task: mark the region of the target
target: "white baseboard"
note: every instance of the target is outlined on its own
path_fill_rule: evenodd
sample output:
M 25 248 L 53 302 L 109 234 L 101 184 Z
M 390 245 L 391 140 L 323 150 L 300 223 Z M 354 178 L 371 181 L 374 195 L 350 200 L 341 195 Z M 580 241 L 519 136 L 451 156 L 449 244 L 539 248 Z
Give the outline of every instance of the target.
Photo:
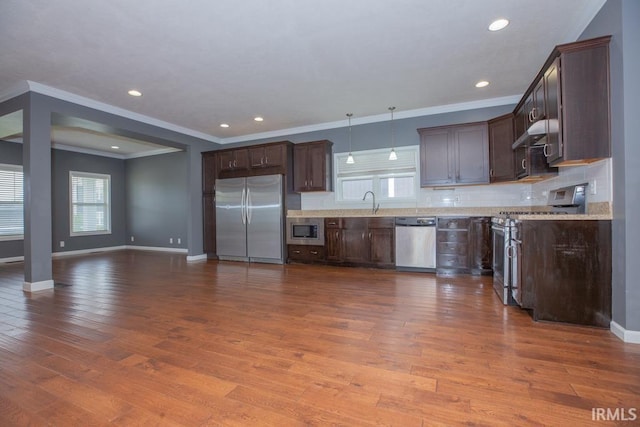
M 53 289 L 54 287 L 54 280 L 42 280 L 44 281 L 32 282 L 23 282 L 23 291 L 28 292 L 36 292 L 44 290 Z
M 52 258 L 56 258 L 68 256 L 81 255 L 109 251 L 114 251 L 126 249 L 128 247 L 123 245 L 123 246 L 104 247 L 87 249 L 69 251 L 55 252 L 52 253 Z
M 14 257 L 0 258 L 0 264 L 7 263 L 17 262 L 24 261 L 24 257 L 22 256 L 17 256 L 19 257 Z
M 627 343 L 640 344 L 640 331 L 627 330 L 613 320 L 610 324 L 610 328 L 611 332 L 623 341 Z
M 203 254 L 191 256 L 188 255 L 186 258 L 187 262 L 195 262 L 206 261 L 207 259 L 207 253 Z
M 188 249 L 179 248 L 161 247 L 136 246 L 134 245 L 128 245 L 122 248 L 127 249 L 138 250 L 153 251 L 164 252 L 179 253 L 183 253 L 187 254 L 188 253 Z

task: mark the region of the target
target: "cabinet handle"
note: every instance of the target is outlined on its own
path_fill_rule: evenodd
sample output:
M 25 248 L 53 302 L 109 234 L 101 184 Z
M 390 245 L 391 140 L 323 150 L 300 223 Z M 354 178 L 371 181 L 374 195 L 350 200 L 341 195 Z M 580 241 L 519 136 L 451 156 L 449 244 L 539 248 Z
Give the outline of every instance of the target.
M 265 164 L 268 164 L 268 156 L 265 156 L 264 161 Z
M 235 168 L 237 164 L 237 160 L 233 160 L 233 167 Z
M 543 147 L 543 153 L 545 157 L 549 157 L 550 155 L 549 151 L 548 153 L 548 148 L 549 144 L 545 144 Z
M 526 171 L 526 158 L 524 159 L 522 159 L 521 165 L 522 169 L 525 169 Z
M 232 162 L 230 159 L 229 163 L 229 167 L 231 170 L 232 166 Z
M 313 255 L 318 255 L 318 252 L 316 251 L 311 251 L 309 252 Z
M 264 163 L 264 159 L 262 156 L 261 159 L 260 164 L 263 165 Z
M 310 182 L 309 187 L 313 187 L 313 182 L 311 179 Z
M 538 108 L 534 107 L 532 109 L 532 121 L 536 121 L 537 119 L 537 109 Z
M 491 168 L 489 173 L 490 177 L 494 177 L 494 170 Z
M 296 254 L 300 254 L 302 252 L 298 250 L 296 250 L 292 251 Z
M 332 225 L 337 225 L 337 223 L 335 222 L 330 222 L 327 224 Z
M 363 232 L 362 232 L 362 237 L 363 241 L 365 237 L 365 233 Z
M 309 181 L 305 180 L 305 185 L 303 186 L 308 187 L 308 182 Z
M 369 231 L 368 236 L 369 240 L 371 240 L 372 233 L 370 232 Z

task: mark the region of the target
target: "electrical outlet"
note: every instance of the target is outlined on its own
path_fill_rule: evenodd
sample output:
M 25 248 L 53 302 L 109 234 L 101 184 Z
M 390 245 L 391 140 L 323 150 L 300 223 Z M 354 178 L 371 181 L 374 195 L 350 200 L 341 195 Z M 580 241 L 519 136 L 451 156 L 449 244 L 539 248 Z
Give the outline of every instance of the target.
M 181 244 L 181 238 L 177 238 L 177 244 Z
M 597 193 L 597 183 L 595 179 L 589 184 L 588 189 L 589 187 L 589 193 L 592 195 L 596 195 Z
M 169 238 L 169 243 L 172 244 L 173 244 L 173 238 Z
M 65 241 L 60 241 L 59 244 L 61 248 L 64 248 L 65 246 Z
M 131 242 L 134 242 L 134 236 L 131 236 L 130 239 Z

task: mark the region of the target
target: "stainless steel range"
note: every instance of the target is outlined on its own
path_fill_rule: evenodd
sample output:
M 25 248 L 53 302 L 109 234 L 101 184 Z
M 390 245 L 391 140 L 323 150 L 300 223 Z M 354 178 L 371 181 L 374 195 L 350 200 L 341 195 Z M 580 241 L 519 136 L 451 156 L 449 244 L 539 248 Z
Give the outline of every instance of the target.
M 522 305 L 520 256 L 523 243 L 520 236 L 521 215 L 551 215 L 584 214 L 586 210 L 586 201 L 585 196 L 587 184 L 579 184 L 550 191 L 547 202 L 548 210 L 532 211 L 504 211 L 492 218 L 493 260 L 493 286 L 495 291 L 505 305 Z

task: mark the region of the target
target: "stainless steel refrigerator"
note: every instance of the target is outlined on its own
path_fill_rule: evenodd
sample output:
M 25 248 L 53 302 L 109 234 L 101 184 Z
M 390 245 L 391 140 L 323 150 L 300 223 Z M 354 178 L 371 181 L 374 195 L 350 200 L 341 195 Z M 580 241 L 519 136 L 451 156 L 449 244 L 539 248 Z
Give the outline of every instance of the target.
M 284 259 L 283 236 L 284 219 L 283 204 L 283 175 L 267 175 L 242 178 L 216 179 L 216 236 L 217 254 L 220 260 L 250 261 L 282 264 Z

